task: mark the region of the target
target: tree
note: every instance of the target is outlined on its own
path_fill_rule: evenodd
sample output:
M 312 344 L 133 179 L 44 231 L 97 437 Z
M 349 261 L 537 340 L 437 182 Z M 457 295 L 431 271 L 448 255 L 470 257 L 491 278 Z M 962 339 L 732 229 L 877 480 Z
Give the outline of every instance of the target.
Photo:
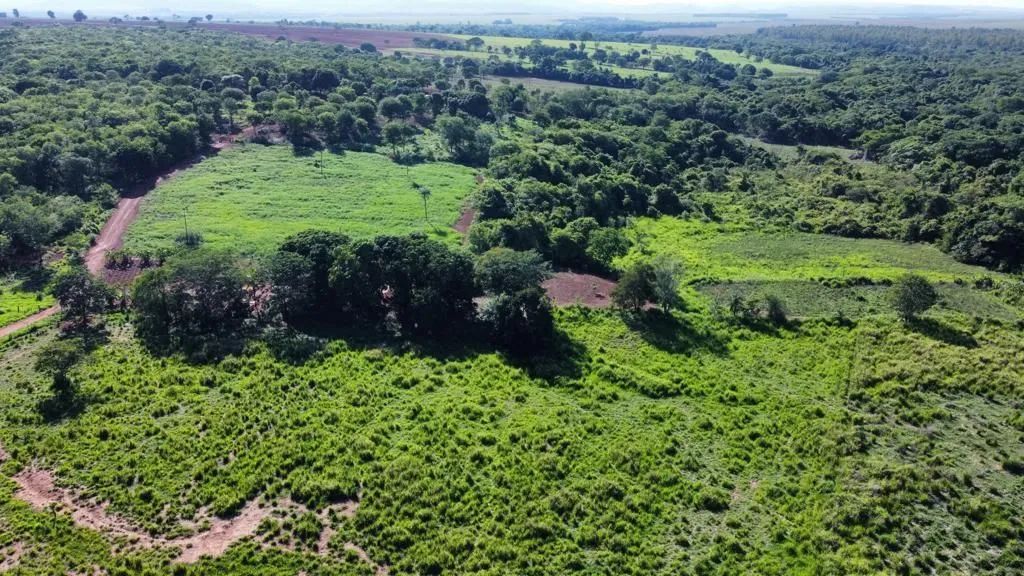
M 429 218 L 427 208 L 427 202 L 431 195 L 431 190 L 427 186 L 419 184 L 414 182 L 413 185 L 414 189 L 419 193 L 423 201 L 425 222 L 429 223 Z
M 540 287 L 534 286 L 520 291 L 498 294 L 488 303 L 481 316 L 489 328 L 494 341 L 516 355 L 522 355 L 545 349 L 554 334 L 554 322 L 550 300 Z
M 637 262 L 630 266 L 622 275 L 612 293 L 612 300 L 617 307 L 634 312 L 639 312 L 647 302 L 655 297 L 653 281 L 653 270 L 650 264 Z
M 899 316 L 907 323 L 937 303 L 938 295 L 935 289 L 928 280 L 918 275 L 910 274 L 899 280 L 892 289 L 892 302 Z
M 652 265 L 652 284 L 654 300 L 659 303 L 663 310 L 667 312 L 679 306 L 680 300 L 678 291 L 683 271 L 683 266 L 679 261 L 665 255 L 661 255 L 655 259 Z
M 74 338 L 56 340 L 41 348 L 37 353 L 35 365 L 36 370 L 52 377 L 51 389 L 58 404 L 57 408 L 63 408 L 69 405 L 74 399 L 76 388 L 74 381 L 68 376 L 68 372 L 84 357 L 85 348 L 84 344 L 80 339 Z
M 12 14 L 16 19 L 19 18 L 20 18 L 20 13 L 18 9 L 12 9 Z
M 279 251 L 270 256 L 264 266 L 264 277 L 270 288 L 269 314 L 278 314 L 287 321 L 311 312 L 313 308 L 314 298 L 313 264 L 311 260 L 297 253 L 288 251 Z
M 88 19 L 87 15 L 79 9 L 74 12 L 73 16 L 74 22 L 80 22 L 84 21 Z
M 485 42 L 479 37 L 475 36 L 465 41 L 467 47 L 471 50 L 477 50 L 484 46 Z
M 207 21 L 208 22 L 213 21 L 211 20 L 215 17 L 211 14 L 207 14 L 206 13 L 205 18 Z
M 110 292 L 103 283 L 94 279 L 83 266 L 75 266 L 58 274 L 54 282 L 53 292 L 61 306 L 64 318 L 69 320 L 78 329 L 85 328 L 89 323 L 93 315 L 101 312 L 105 309 L 110 297 Z
M 364 52 L 371 53 L 376 53 L 377 50 L 374 44 L 367 42 L 361 43 L 359 49 Z
M 398 147 L 404 145 L 408 139 L 410 128 L 404 122 L 398 121 L 393 121 L 386 124 L 382 130 L 382 138 L 384 142 L 391 146 L 393 159 L 398 157 Z
M 312 304 L 316 310 L 326 311 L 333 308 L 333 295 L 329 277 L 336 253 L 349 245 L 352 241 L 343 234 L 328 231 L 311 229 L 300 232 L 286 238 L 280 247 L 279 251 L 297 254 L 307 259 L 311 266 L 311 290 Z
M 474 266 L 474 275 L 477 283 L 484 292 L 490 294 L 512 293 L 538 286 L 550 275 L 550 265 L 535 251 L 518 251 L 502 247 L 497 247 L 489 250 L 479 257 Z
M 133 319 L 137 334 L 151 348 L 163 351 L 185 351 L 204 358 L 217 354 L 222 347 L 220 342 L 236 338 L 249 312 L 245 288 L 246 281 L 239 263 L 231 253 L 222 251 L 197 250 L 178 257 L 161 268 L 145 272 L 135 283 L 132 300 L 135 313 Z
M 55 19 L 56 17 L 54 11 L 50 10 L 47 11 L 47 16 L 51 19 Z

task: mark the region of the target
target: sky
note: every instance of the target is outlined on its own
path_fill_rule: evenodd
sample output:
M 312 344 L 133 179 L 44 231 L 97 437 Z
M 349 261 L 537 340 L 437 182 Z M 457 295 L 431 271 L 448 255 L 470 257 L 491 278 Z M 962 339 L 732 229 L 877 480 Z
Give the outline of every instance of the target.
M 18 8 L 24 16 L 43 16 L 50 9 L 66 16 L 78 8 L 98 16 L 123 15 L 157 15 L 165 17 L 175 13 L 186 17 L 211 13 L 218 17 L 249 18 L 268 20 L 283 18 L 320 18 L 337 21 L 346 18 L 356 22 L 360 16 L 385 15 L 429 22 L 432 16 L 449 21 L 452 15 L 494 16 L 507 14 L 515 20 L 516 15 L 559 17 L 606 14 L 627 17 L 657 16 L 662 20 L 673 16 L 680 21 L 690 20 L 693 14 L 701 12 L 760 11 L 784 12 L 793 17 L 826 17 L 831 15 L 884 16 L 889 15 L 908 16 L 932 13 L 950 13 L 950 6 L 965 16 L 985 17 L 990 11 L 1012 10 L 1024 16 L 1024 0 L 989 0 L 971 5 L 964 0 L 791 0 L 692 0 L 676 1 L 650 0 L 567 0 L 555 3 L 548 0 L 494 0 L 484 3 L 472 0 L 376 0 L 372 3 L 332 0 L 173 0 L 5 0 L 8 5 L 0 10 Z

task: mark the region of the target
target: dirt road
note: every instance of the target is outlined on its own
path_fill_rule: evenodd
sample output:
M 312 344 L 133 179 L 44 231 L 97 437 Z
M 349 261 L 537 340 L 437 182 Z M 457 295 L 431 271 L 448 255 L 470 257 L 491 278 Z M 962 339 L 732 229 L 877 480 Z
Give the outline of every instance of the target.
M 124 234 L 137 217 L 141 201 L 146 194 L 182 171 L 203 160 L 206 156 L 200 155 L 194 158 L 178 163 L 165 171 L 136 185 L 122 197 L 85 256 L 85 264 L 90 273 L 99 276 L 103 273 L 107 253 L 120 248 L 123 244 Z M 0 327 L 0 340 L 59 312 L 59 306 L 55 305 L 8 325 Z M 230 135 L 214 135 L 210 149 L 215 153 L 230 148 L 240 137 L 251 137 L 255 132 L 255 127 L 247 127 L 238 134 Z

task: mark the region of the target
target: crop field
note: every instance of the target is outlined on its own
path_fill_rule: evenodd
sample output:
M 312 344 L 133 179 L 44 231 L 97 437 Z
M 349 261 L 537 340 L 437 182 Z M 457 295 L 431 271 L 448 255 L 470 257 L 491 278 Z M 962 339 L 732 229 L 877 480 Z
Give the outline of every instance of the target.
M 125 241 L 126 249 L 136 251 L 170 247 L 184 231 L 186 214 L 190 231 L 200 232 L 206 245 L 232 247 L 248 254 L 274 249 L 288 235 L 311 228 L 339 231 L 355 237 L 423 232 L 455 242 L 456 236 L 449 227 L 457 220 L 466 197 L 475 189 L 474 170 L 449 163 L 427 163 L 408 167 L 397 165 L 383 155 L 358 152 L 324 155 L 323 177 L 317 164 L 321 155 L 296 158 L 290 147 L 250 145 L 231 149 L 192 168 L 156 190 L 143 201 L 137 222 L 130 228 Z M 412 187 L 413 181 L 428 188 L 431 193 L 427 201 L 427 221 L 424 217 L 423 197 Z
M 935 281 L 948 282 L 1000 276 L 983 268 L 958 262 L 932 245 L 912 244 L 889 240 L 859 239 L 793 232 L 787 233 L 770 233 L 753 230 L 742 224 L 722 224 L 697 220 L 639 218 L 636 222 L 634 230 L 642 250 L 655 254 L 666 254 L 679 258 L 686 268 L 688 277 L 712 282 L 731 281 L 842 280 L 860 277 L 872 281 L 895 280 L 910 272 L 916 273 Z
M 758 67 L 771 69 L 774 73 L 784 75 L 817 75 L 816 71 L 764 61 L 759 62 L 735 51 L 718 49 L 708 49 L 707 51 L 719 61 L 729 64 L 752 64 Z M 493 47 L 498 55 L 503 47 L 515 48 L 528 46 L 534 39 L 496 36 L 479 36 L 485 43 L 483 52 L 475 52 L 481 57 L 486 57 L 487 46 Z M 599 41 L 586 42 L 586 51 L 591 52 L 599 48 L 623 52 L 637 51 L 652 48 L 650 43 L 634 43 Z M 698 52 L 706 50 L 700 48 L 666 44 L 657 44 L 652 53 L 652 57 L 672 55 L 694 60 Z M 545 45 L 568 48 L 570 43 L 580 43 L 567 40 L 544 39 L 540 40 Z M 465 41 L 473 36 L 467 35 L 453 35 Z

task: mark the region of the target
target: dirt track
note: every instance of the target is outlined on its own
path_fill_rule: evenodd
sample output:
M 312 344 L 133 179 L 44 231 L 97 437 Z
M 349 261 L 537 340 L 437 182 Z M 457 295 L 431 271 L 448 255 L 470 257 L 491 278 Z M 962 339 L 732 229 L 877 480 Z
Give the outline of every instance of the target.
M 120 248 L 123 244 L 124 234 L 137 217 L 141 201 L 146 194 L 182 171 L 201 161 L 205 156 L 200 155 L 194 158 L 178 163 L 165 171 L 136 185 L 120 200 L 85 256 L 85 265 L 91 274 L 102 277 L 107 253 Z M 0 328 L 0 339 L 11 335 L 59 312 L 58 304 Z M 214 153 L 230 148 L 240 137 L 251 137 L 255 132 L 255 127 L 247 127 L 238 134 L 232 135 L 215 135 L 210 148 Z

